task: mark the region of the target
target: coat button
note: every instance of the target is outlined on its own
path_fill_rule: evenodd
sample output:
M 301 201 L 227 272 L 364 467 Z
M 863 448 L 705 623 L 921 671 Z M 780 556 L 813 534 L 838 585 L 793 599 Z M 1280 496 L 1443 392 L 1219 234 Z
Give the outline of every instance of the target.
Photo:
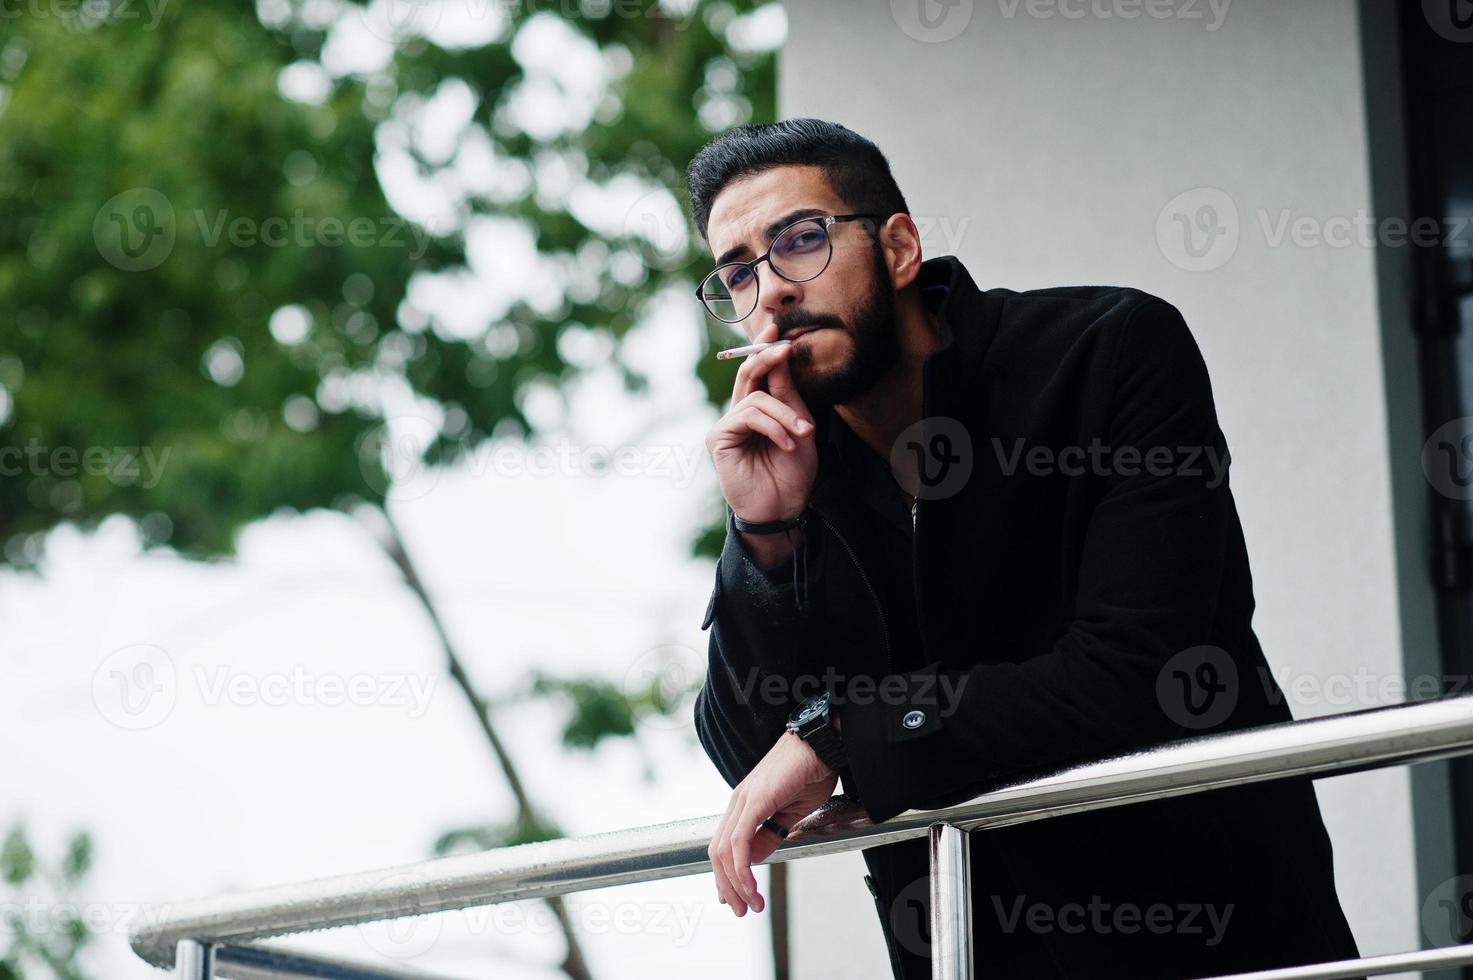
M 912 710 L 906 714 L 902 720 L 902 724 L 909 729 L 915 729 L 920 727 L 926 721 L 926 716 L 924 712 L 917 710 Z

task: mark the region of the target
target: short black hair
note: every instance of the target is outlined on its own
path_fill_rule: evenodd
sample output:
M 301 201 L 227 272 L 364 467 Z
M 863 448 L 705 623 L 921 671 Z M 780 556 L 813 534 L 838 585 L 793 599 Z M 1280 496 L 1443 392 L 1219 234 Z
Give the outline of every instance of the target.
M 782 165 L 803 165 L 820 167 L 834 192 L 855 212 L 888 215 L 909 210 L 884 155 L 872 141 L 837 123 L 805 116 L 772 123 L 739 125 L 703 145 L 686 171 L 693 219 L 703 240 L 707 240 L 711 206 L 720 191 L 735 180 Z

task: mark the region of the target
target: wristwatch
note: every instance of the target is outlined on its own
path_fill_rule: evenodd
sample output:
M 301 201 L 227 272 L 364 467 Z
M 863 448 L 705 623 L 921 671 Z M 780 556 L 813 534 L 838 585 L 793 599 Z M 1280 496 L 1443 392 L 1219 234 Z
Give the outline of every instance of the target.
M 847 757 L 840 736 L 832 724 L 830 713 L 830 695 L 824 692 L 799 704 L 790 716 L 786 724 L 786 730 L 797 735 L 811 746 L 822 761 L 836 772 L 847 765 Z

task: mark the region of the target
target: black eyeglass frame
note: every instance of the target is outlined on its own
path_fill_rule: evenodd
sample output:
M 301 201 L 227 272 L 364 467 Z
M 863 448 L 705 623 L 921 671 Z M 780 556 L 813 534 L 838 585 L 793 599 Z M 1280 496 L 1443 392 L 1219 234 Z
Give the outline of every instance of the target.
M 720 322 L 734 324 L 742 322 L 756 310 L 760 296 L 760 281 L 756 274 L 756 266 L 766 260 L 776 274 L 790 282 L 806 282 L 818 278 L 832 261 L 833 241 L 827 230 L 835 223 L 866 219 L 874 221 L 876 228 L 888 217 L 872 213 L 853 213 L 837 215 L 812 215 L 797 219 L 781 229 L 771 239 L 774 244 L 795 227 L 806 222 L 819 222 L 824 233 L 829 252 L 822 267 L 812 275 L 801 279 L 795 279 L 785 274 L 770 261 L 771 246 L 761 255 L 751 261 L 734 261 L 721 264 L 701 279 L 695 290 L 696 296 L 708 313 Z M 714 312 L 706 302 L 705 286 L 710 279 L 724 269 L 736 266 L 747 267 L 753 272 L 756 287 L 752 308 L 736 320 L 727 320 Z

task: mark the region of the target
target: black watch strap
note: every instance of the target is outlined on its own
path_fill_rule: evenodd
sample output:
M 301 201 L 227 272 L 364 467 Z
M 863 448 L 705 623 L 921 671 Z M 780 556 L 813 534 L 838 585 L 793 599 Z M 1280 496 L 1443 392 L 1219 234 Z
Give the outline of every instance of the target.
M 831 722 L 815 726 L 808 734 L 805 739 L 823 762 L 836 772 L 848 765 L 847 755 L 842 741 L 837 731 L 833 728 Z
M 808 523 L 808 509 L 805 505 L 804 510 L 797 516 L 791 519 L 763 522 L 754 522 L 745 520 L 732 512 L 734 523 L 738 531 L 756 534 L 770 534 L 781 533 L 795 527 L 802 528 Z

